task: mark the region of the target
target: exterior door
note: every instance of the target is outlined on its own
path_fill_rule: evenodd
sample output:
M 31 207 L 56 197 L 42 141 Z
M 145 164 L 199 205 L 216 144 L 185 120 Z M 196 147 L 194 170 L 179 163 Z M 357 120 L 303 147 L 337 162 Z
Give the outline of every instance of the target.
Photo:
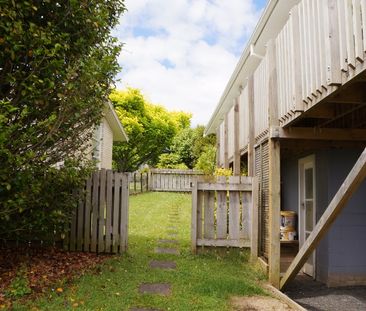
M 315 156 L 313 155 L 299 160 L 299 222 L 299 238 L 300 248 L 304 243 L 307 238 L 308 238 L 314 227 L 316 222 L 316 203 L 315 170 Z M 304 273 L 315 278 L 315 250 L 304 265 L 303 270 Z

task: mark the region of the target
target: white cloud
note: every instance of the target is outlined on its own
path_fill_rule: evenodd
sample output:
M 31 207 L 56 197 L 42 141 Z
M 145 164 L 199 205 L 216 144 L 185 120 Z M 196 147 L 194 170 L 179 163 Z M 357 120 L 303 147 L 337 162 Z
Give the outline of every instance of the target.
M 161 104 L 172 110 L 181 110 L 193 113 L 193 124 L 206 124 L 218 101 L 235 66 L 244 43 L 247 39 L 260 15 L 252 0 L 176 0 L 172 1 L 164 0 L 126 0 L 126 6 L 129 11 L 122 16 L 120 26 L 116 29 L 115 34 L 125 44 L 119 60 L 123 68 L 119 76 L 122 81 L 116 84 L 119 89 L 129 86 L 141 89 L 152 102 Z

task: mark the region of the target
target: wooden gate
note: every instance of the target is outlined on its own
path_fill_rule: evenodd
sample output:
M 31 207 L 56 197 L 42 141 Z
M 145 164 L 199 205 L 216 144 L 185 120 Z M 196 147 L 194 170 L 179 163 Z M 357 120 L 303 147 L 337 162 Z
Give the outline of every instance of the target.
M 192 189 L 192 224 L 191 229 L 192 251 L 196 251 L 197 246 L 213 246 L 236 247 L 250 247 L 253 228 L 253 214 L 255 219 L 257 219 L 256 214 L 252 211 L 255 206 L 257 191 L 253 191 L 253 177 L 230 177 L 228 183 L 225 177 L 220 177 L 218 181 L 213 183 L 199 182 L 195 183 Z
M 182 192 L 191 192 L 191 184 L 195 181 L 198 176 L 202 176 L 203 174 L 201 171 L 193 170 L 164 169 L 153 169 L 149 172 L 151 173 L 150 180 L 149 190 L 154 191 Z
M 72 251 L 80 251 L 104 253 L 121 253 L 127 249 L 128 235 L 128 199 L 129 193 L 128 184 L 128 174 L 115 172 L 103 169 L 93 173 L 91 178 L 87 180 L 82 197 L 71 219 L 70 230 L 66 235 L 64 241 L 64 249 Z

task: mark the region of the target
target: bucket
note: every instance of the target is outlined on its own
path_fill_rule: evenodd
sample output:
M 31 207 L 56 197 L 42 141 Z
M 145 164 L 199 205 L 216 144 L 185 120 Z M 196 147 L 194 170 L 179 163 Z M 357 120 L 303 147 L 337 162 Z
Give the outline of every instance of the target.
M 281 228 L 296 228 L 296 212 L 290 211 L 282 211 L 280 212 L 281 218 Z
M 285 227 L 287 228 L 281 227 L 280 232 L 280 240 L 283 241 L 292 241 L 297 240 L 297 233 L 295 229 L 296 228 L 290 227 Z

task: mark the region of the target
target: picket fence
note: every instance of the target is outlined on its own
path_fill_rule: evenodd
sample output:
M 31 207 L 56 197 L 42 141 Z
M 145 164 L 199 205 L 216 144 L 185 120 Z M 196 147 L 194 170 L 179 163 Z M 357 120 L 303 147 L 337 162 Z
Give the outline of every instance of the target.
M 252 188 L 256 185 L 251 177 L 229 177 L 228 183 L 225 177 L 218 178 L 217 182 L 199 182 L 195 183 L 192 189 L 192 220 L 191 231 L 192 251 L 196 252 L 197 246 L 234 247 L 250 247 L 253 229 L 253 225 L 252 215 L 256 216 L 253 210 L 256 200 L 257 191 Z
M 190 192 L 191 190 L 192 183 L 196 181 L 197 177 L 204 175 L 201 171 L 193 170 L 188 170 L 166 169 L 152 169 L 150 172 L 150 178 L 149 189 L 152 191 L 182 192 Z
M 72 251 L 79 251 L 103 253 L 122 253 L 127 249 L 128 237 L 128 203 L 129 189 L 128 174 L 115 172 L 103 169 L 93 173 L 91 177 L 87 180 L 79 203 L 72 216 L 69 231 L 66 235 L 64 241 L 64 249 Z

